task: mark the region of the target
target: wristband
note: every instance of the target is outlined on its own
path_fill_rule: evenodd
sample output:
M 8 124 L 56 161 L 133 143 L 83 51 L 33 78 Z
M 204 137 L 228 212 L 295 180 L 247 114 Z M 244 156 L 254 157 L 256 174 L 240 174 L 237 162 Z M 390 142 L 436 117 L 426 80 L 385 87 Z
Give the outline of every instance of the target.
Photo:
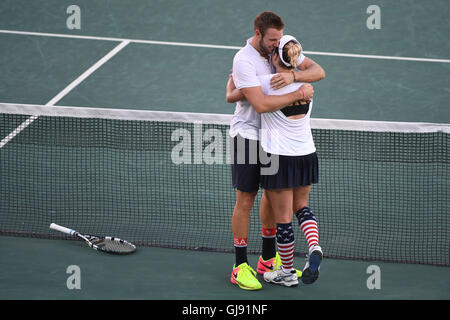
M 292 69 L 291 71 L 293 75 L 293 82 L 296 82 L 295 73 Z
M 303 99 L 302 97 L 303 101 L 305 98 L 305 94 L 302 87 L 299 88 L 299 89 L 302 93 L 303 95 Z

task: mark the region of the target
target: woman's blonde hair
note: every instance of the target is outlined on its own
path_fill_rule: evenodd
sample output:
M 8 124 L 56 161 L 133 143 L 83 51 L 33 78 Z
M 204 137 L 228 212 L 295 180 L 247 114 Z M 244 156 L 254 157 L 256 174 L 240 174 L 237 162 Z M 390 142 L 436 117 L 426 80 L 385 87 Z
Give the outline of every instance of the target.
M 302 48 L 300 44 L 293 41 L 290 41 L 284 45 L 283 50 L 283 60 L 290 63 L 291 67 L 289 68 L 295 68 L 297 65 L 300 54 L 302 50 Z

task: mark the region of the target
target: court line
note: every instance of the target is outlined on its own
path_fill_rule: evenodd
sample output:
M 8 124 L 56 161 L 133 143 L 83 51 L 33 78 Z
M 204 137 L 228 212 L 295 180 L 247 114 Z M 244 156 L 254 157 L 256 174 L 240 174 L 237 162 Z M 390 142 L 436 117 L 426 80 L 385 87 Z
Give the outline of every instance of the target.
M 178 46 L 193 47 L 208 48 L 232 50 L 238 50 L 243 47 L 235 46 L 217 45 L 193 43 L 179 42 L 157 41 L 153 40 L 131 39 L 123 38 L 77 35 L 50 33 L 32 32 L 27 31 L 7 30 L 0 30 L 0 33 L 20 35 L 39 36 L 49 37 L 68 38 L 90 40 L 113 41 L 120 42 L 127 41 L 131 43 L 152 44 L 159 45 Z M 354 58 L 373 59 L 395 60 L 406 61 L 426 62 L 445 63 L 450 63 L 450 59 L 421 58 L 419 57 L 405 57 L 361 54 L 341 53 L 332 52 L 310 51 L 304 51 L 305 54 L 310 55 L 317 55 Z
M 45 107 L 49 107 L 53 106 L 71 91 L 99 68 L 119 52 L 131 42 L 127 41 L 123 41 L 103 57 L 67 86 L 46 104 L 45 103 Z M 33 115 L 26 120 L 15 129 L 7 136 L 0 141 L 0 149 L 26 128 L 40 116 Z

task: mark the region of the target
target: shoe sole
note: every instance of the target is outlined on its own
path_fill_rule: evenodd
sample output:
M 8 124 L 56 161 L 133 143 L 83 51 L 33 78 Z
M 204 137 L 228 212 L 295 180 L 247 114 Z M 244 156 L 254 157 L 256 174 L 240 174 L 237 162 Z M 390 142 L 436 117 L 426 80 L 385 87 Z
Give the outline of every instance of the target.
M 322 254 L 318 251 L 313 251 L 310 256 L 309 259 L 309 266 L 307 269 L 303 270 L 302 278 L 302 282 L 305 284 L 311 284 L 315 282 L 318 279 L 319 275 L 319 267 L 321 263 L 322 259 Z
M 281 285 L 289 287 L 294 287 L 298 285 L 298 280 L 296 281 L 292 281 L 286 282 L 288 281 L 282 281 L 278 282 L 271 279 L 266 279 L 264 276 L 263 278 L 265 282 Z
M 260 269 L 257 269 L 257 273 L 261 275 L 262 275 L 266 272 L 270 272 L 274 270 L 266 270 L 264 271 Z M 302 276 L 302 271 L 295 269 L 297 274 L 297 278 L 301 278 Z
M 274 270 L 268 270 L 270 269 L 266 270 L 262 270 L 257 268 L 257 270 L 256 270 L 258 274 L 262 275 L 266 272 L 270 272 Z
M 283 285 L 287 287 L 294 287 L 298 286 L 298 282 L 291 283 L 287 282 L 277 282 L 269 280 L 264 279 L 266 282 L 280 285 Z
M 257 288 L 249 287 L 243 285 L 236 281 L 232 279 L 230 279 L 230 282 L 237 285 L 242 289 L 251 291 L 258 290 L 262 289 L 262 286 Z

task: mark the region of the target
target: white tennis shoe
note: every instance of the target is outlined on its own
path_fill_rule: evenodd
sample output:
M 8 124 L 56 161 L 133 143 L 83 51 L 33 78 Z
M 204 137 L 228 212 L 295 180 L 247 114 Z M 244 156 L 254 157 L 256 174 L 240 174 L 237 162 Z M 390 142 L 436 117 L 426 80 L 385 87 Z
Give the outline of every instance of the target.
M 314 245 L 309 249 L 309 253 L 307 256 L 307 261 L 302 274 L 302 282 L 306 284 L 312 284 L 318 279 L 319 275 L 320 265 L 323 257 L 322 248 L 318 245 Z
M 298 281 L 297 271 L 293 270 L 289 273 L 284 272 L 283 268 L 277 269 L 279 270 L 264 273 L 263 277 L 265 281 L 290 287 L 293 286 L 297 286 L 299 282 Z

